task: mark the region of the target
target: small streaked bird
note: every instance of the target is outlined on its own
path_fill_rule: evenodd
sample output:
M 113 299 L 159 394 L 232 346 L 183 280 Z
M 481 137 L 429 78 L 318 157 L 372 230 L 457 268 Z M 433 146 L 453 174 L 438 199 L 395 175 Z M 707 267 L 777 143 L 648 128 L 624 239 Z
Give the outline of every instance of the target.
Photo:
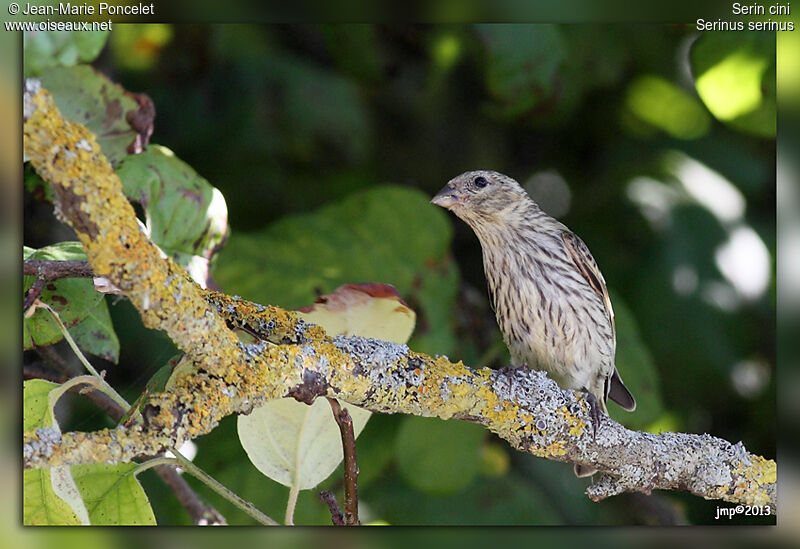
M 603 276 L 584 242 L 563 224 L 543 212 L 514 179 L 495 171 L 470 171 L 455 177 L 435 195 L 431 202 L 451 211 L 470 226 L 480 241 L 490 300 L 514 366 L 544 370 L 563 388 L 580 390 L 584 392 L 591 407 L 595 431 L 602 412 L 607 414 L 606 401 L 610 398 L 626 410 L 633 411 L 636 406 L 635 400 L 622 381 L 614 363 L 616 343 L 613 311 Z M 592 475 L 595 469 L 575 464 L 575 473 L 579 476 Z

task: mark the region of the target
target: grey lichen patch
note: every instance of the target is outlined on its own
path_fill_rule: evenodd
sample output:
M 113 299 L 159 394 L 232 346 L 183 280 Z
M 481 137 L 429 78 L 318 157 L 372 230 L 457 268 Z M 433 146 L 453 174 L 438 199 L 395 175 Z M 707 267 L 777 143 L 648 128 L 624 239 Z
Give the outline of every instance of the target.
M 52 455 L 55 445 L 61 442 L 62 438 L 60 430 L 56 426 L 38 428 L 34 431 L 37 439 L 23 445 L 23 458 L 30 459 L 34 456 L 43 456 L 48 458 Z
M 36 108 L 33 98 L 42 88 L 40 79 L 33 78 L 27 78 L 24 83 L 23 96 L 23 111 L 24 121 L 27 121 L 33 114 Z
M 239 349 L 241 350 L 243 355 L 248 359 L 259 357 L 268 347 L 269 343 L 265 341 L 258 341 L 258 342 L 247 344 L 243 342 L 238 342 Z
M 386 369 L 395 365 L 400 359 L 408 354 L 409 350 L 408 345 L 361 337 L 338 335 L 333 338 L 332 342 L 340 352 L 350 355 L 357 363 L 364 367 L 369 366 L 373 368 Z

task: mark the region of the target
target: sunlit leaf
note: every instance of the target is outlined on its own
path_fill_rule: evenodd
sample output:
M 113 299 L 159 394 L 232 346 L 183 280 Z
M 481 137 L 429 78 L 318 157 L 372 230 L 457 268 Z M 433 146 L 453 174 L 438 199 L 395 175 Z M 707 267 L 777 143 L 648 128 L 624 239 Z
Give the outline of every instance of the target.
M 416 316 L 400 297 L 395 289 L 389 285 L 376 283 L 350 284 L 341 286 L 333 293 L 319 297 L 313 305 L 301 308 L 298 314 L 308 322 L 322 326 L 329 335 L 357 335 L 401 343 L 405 343 L 413 332 Z
M 48 69 L 59 66 L 70 66 L 79 63 L 88 63 L 94 60 L 99 54 L 106 42 L 110 31 L 92 30 L 77 32 L 67 30 L 55 31 L 27 30 L 23 34 L 23 72 L 26 77 L 37 76 Z
M 775 55 L 775 37 L 773 33 L 763 32 L 710 32 L 701 34 L 692 47 L 690 58 L 697 91 L 704 103 L 715 117 L 741 130 L 767 137 L 775 136 L 776 117 L 775 78 L 776 74 Z
M 109 39 L 109 48 L 114 55 L 115 61 L 118 66 L 124 69 L 142 71 L 151 68 L 158 59 L 163 48 L 171 41 L 173 34 L 172 26 L 168 24 L 148 24 L 138 23 L 127 25 L 116 25 Z
M 50 408 L 48 399 L 50 391 L 60 386 L 54 383 L 39 379 L 30 379 L 23 382 L 23 430 L 28 431 L 40 428 L 44 428 L 52 426 L 54 422 Z
M 127 157 L 119 166 L 117 173 L 122 181 L 125 194 L 142 205 L 146 214 L 146 224 L 152 240 L 166 253 L 184 267 L 197 282 L 204 286 L 208 277 L 208 265 L 227 234 L 227 209 L 223 195 L 188 165 L 179 159 L 166 147 L 151 145 L 140 154 Z
M 443 495 L 457 492 L 464 489 L 472 482 L 479 470 L 481 463 L 481 447 L 487 431 L 482 426 L 461 421 L 444 421 L 439 419 L 411 416 L 405 419 L 395 440 L 395 455 L 400 472 L 407 483 L 419 490 L 432 494 Z
M 710 128 L 710 118 L 699 102 L 679 87 L 665 79 L 654 75 L 639 76 L 631 83 L 626 96 L 626 106 L 635 116 L 674 137 L 681 139 L 696 139 L 706 134 Z

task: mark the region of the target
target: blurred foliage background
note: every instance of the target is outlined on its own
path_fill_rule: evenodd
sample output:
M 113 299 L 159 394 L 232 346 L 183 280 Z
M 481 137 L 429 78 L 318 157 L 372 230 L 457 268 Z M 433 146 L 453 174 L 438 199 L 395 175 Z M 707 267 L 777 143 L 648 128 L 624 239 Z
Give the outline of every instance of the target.
M 503 366 L 509 361 L 487 300 L 479 244 L 466 225 L 426 202 L 447 180 L 468 169 L 495 169 L 515 177 L 544 209 L 567 224 L 588 244 L 608 281 L 618 321 L 618 366 L 640 405 L 632 415 L 612 405 L 611 415 L 635 429 L 705 432 L 744 444 L 753 452 L 775 458 L 775 37 L 773 33 L 699 33 L 685 25 L 116 25 L 94 66 L 127 90 L 149 95 L 157 110 L 153 143 L 164 145 L 221 191 L 227 203 L 231 234 L 215 263 L 213 277 L 224 292 L 296 309 L 343 283 L 377 281 L 394 284 L 419 316 L 410 347 L 477 366 Z M 522 455 L 475 425 L 411 417 L 373 415 L 358 441 L 362 519 L 397 524 L 715 524 L 717 504 L 680 493 L 620 496 L 595 505 L 583 493 L 587 481 L 574 478 L 570 466 Z M 270 516 L 282 517 L 288 490 L 260 475 L 249 462 L 236 436 L 235 418 L 196 442 L 198 465 Z M 108 364 L 108 379 L 132 401 L 175 350 L 164 336 L 145 329 L 129 303 L 107 298 L 121 350 L 119 365 Z M 35 248 L 69 236 L 54 224 L 51 208 L 26 194 L 24 243 Z M 189 517 L 154 475 L 140 476 L 160 524 L 186 524 Z M 313 490 L 301 494 L 295 517 L 297 524 L 329 524 L 330 515 Z M 70 428 L 86 429 L 109 425 L 101 414 L 76 398 Z M 189 479 L 233 523 L 250 523 L 248 517 Z M 320 487 L 342 493 L 338 471 Z M 741 517 L 728 521 L 752 524 L 758 519 Z

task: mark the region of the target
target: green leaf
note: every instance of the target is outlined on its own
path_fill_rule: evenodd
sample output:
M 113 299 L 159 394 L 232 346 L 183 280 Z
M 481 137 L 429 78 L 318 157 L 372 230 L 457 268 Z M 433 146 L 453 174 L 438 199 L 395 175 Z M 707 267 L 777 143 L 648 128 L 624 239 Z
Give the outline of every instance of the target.
M 122 181 L 125 194 L 132 200 L 139 202 L 146 212 L 146 224 L 152 239 L 161 249 L 184 267 L 197 282 L 204 285 L 208 276 L 208 264 L 217 248 L 221 245 L 227 232 L 227 208 L 222 194 L 188 165 L 179 159 L 167 148 L 151 144 L 142 154 L 128 156 L 118 167 L 117 173 Z
M 106 301 L 102 297 L 96 307 L 90 311 L 87 317 L 75 327 L 69 330 L 78 347 L 84 351 L 95 355 L 116 364 L 119 358 L 119 341 L 113 326 Z
M 441 210 L 429 204 L 429 197 L 419 191 L 395 186 L 383 186 L 354 194 L 309 214 L 284 217 L 263 231 L 245 234 L 234 233 L 222 251 L 214 277 L 227 292 L 240 294 L 256 302 L 278 304 L 287 308 L 297 308 L 312 300 L 318 293 L 329 293 L 339 285 L 355 281 L 377 281 L 392 284 L 417 313 L 419 326 L 408 345 L 422 352 L 449 354 L 454 349 L 451 320 L 448 315 L 454 303 L 458 285 L 455 266 L 447 254 L 452 233 L 451 225 Z
M 412 416 L 407 418 L 402 425 L 395 441 L 395 454 L 400 472 L 406 481 L 415 488 L 430 494 L 442 495 L 458 492 L 468 487 L 479 471 L 481 461 L 481 447 L 487 431 L 480 425 L 455 420 L 445 421 L 435 418 L 427 418 Z
M 57 384 L 39 379 L 30 379 L 23 382 L 23 430 L 28 431 L 40 428 L 44 428 L 52 426 L 54 422 L 50 408 L 48 399 L 50 391 L 60 386 Z
M 631 413 L 625 411 L 611 401 L 608 406 L 610 414 L 618 421 L 634 429 L 643 429 L 657 419 L 663 412 L 659 379 L 653 356 L 640 334 L 635 317 L 623 300 L 615 292 L 610 292 L 614 309 L 617 340 L 615 362 L 621 377 L 626 386 L 635 397 L 637 405 L 636 410 Z
M 97 57 L 104 46 L 110 31 L 43 31 L 36 30 L 23 32 L 23 71 L 25 77 L 37 76 L 49 69 L 60 66 L 70 66 L 79 63 L 90 63 Z
M 77 516 L 88 512 L 90 524 L 105 525 L 155 524 L 155 520 L 147 498 L 137 480 L 130 472 L 137 464 L 108 465 L 93 464 L 70 467 L 59 467 L 24 471 L 24 484 L 23 523 L 27 525 L 62 525 L 86 523 L 85 518 L 82 522 Z M 59 429 L 52 416 L 50 393 L 61 386 L 41 380 L 26 380 L 23 386 L 23 427 L 26 431 L 41 428 Z M 73 509 L 79 509 L 78 515 Z
M 138 134 L 127 121 L 128 116 L 138 112 L 139 105 L 132 95 L 89 66 L 81 65 L 73 67 L 59 67 L 49 70 L 41 76 L 42 85 L 52 94 L 56 105 L 63 115 L 71 121 L 84 125 L 95 135 L 103 153 L 114 167 L 129 154 L 129 148 L 137 143 Z
M 776 90 L 775 86 L 776 66 L 775 36 L 771 32 L 711 32 L 702 34 L 693 44 L 690 57 L 697 92 L 707 107 L 716 118 L 740 130 L 765 137 L 774 137 L 776 130 Z
M 68 467 L 55 467 L 51 469 L 37 469 L 24 471 L 23 482 L 23 525 L 69 525 L 86 523 L 86 510 L 72 497 L 76 492 Z M 47 429 L 59 434 L 59 429 L 53 417 L 50 399 L 50 393 L 61 386 L 44 380 L 35 379 L 23 381 L 23 430 L 28 431 L 38 429 Z
M 555 93 L 555 85 L 559 70 L 566 57 L 565 45 L 559 29 L 555 25 L 543 24 L 488 24 L 477 26 L 478 34 L 486 49 L 486 81 L 489 92 L 500 104 L 502 115 L 510 117 L 516 117 L 529 112 L 552 99 Z
M 92 279 L 65 278 L 46 283 L 39 299 L 59 314 L 61 320 L 68 329 L 76 326 L 85 319 L 98 305 L 104 296 L 95 290 Z M 30 318 L 23 319 L 23 344 L 25 349 L 31 349 L 34 345 L 41 346 L 49 345 L 61 340 L 63 336 L 56 322 L 48 311 L 38 308 Z M 85 260 L 86 256 L 79 242 L 70 241 L 55 244 L 36 250 L 26 247 L 22 250 L 24 259 L 74 260 Z M 23 279 L 23 291 L 26 292 L 33 284 L 35 277 L 26 275 Z
M 24 169 L 24 187 L 38 200 L 43 202 L 54 203 L 54 196 L 52 187 L 37 174 L 30 162 L 26 162 Z
M 72 466 L 72 474 L 88 511 L 92 525 L 155 525 L 156 521 L 145 492 L 132 472 L 136 467 L 135 463 L 113 465 L 95 464 Z
M 291 399 L 282 399 L 270 402 L 247 415 L 240 415 L 238 419 L 238 433 L 240 441 L 252 463 L 266 476 L 286 486 L 298 485 L 300 489 L 305 490 L 313 488 L 332 473 L 343 458 L 341 436 L 333 419 L 331 407 L 327 400 L 319 398 L 310 406 Z M 339 403 L 347 408 L 353 420 L 354 432 L 357 438 L 369 418 L 370 412 L 346 403 Z
M 55 495 L 52 487 L 50 469 L 33 469 L 24 471 L 23 476 L 23 525 L 28 526 L 61 525 L 80 525 L 81 521 L 76 514 L 65 501 Z

